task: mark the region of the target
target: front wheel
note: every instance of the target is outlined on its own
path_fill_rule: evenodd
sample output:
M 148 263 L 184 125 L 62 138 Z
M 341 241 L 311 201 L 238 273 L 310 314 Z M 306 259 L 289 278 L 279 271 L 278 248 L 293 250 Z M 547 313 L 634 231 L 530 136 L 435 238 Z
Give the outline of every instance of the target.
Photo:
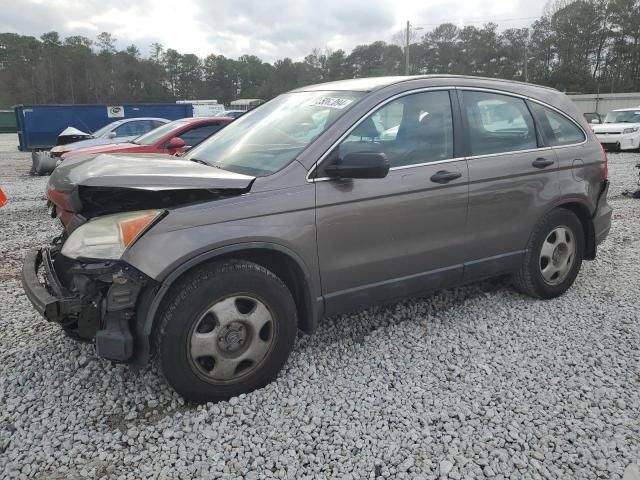
M 177 392 L 187 400 L 197 403 L 223 400 L 262 387 L 271 381 L 285 363 L 293 347 L 297 329 L 296 308 L 291 293 L 279 278 L 268 270 L 252 262 L 230 260 L 201 267 L 189 274 L 173 287 L 165 304 L 165 311 L 155 335 L 158 360 L 165 377 Z
M 584 252 L 584 230 L 580 221 L 574 213 L 566 209 L 560 208 L 552 211 L 541 220 L 531 236 L 521 269 L 513 276 L 513 282 L 517 289 L 526 294 L 536 298 L 549 299 L 562 295 L 574 282 L 580 270 Z

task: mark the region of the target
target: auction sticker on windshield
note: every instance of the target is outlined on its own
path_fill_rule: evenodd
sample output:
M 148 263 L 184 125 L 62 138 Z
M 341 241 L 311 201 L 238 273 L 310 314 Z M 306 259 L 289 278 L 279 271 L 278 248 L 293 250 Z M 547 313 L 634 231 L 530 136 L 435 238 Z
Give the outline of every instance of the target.
M 320 106 L 338 109 L 342 109 L 349 105 L 354 100 L 349 99 L 333 97 L 320 97 L 314 101 L 311 105 L 314 106 Z

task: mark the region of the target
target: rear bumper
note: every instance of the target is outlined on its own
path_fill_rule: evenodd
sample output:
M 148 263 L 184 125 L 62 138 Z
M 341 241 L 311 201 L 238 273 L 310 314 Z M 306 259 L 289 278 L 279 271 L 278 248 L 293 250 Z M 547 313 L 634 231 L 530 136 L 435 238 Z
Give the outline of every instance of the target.
M 31 173 L 35 175 L 48 175 L 52 173 L 61 157 L 53 157 L 49 151 L 32 151 L 32 166 Z
M 595 237 L 595 244 L 598 245 L 606 239 L 611 227 L 611 221 L 613 209 L 607 202 L 607 196 L 609 188 L 609 181 L 604 179 L 595 212 L 593 216 L 593 221 Z

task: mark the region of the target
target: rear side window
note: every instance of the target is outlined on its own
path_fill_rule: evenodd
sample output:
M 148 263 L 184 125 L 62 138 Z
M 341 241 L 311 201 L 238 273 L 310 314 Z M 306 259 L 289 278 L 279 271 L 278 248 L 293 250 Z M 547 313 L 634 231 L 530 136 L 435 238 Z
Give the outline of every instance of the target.
M 464 113 L 467 121 L 471 152 L 472 156 L 513 152 L 537 148 L 537 140 L 534 120 L 524 100 L 506 95 L 483 92 L 463 91 Z
M 547 144 L 551 146 L 561 146 L 581 143 L 585 140 L 585 136 L 582 130 L 573 122 L 560 113 L 536 103 L 532 101 L 531 107 L 540 125 Z

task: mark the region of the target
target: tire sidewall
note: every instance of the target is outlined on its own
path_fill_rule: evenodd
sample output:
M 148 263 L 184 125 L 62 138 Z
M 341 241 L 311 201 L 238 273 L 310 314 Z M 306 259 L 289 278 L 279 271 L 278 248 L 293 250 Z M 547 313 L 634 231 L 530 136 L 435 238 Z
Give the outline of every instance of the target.
M 258 270 L 240 271 L 229 270 L 217 272 L 201 281 L 192 283 L 196 288 L 181 289 L 179 284 L 176 289 L 176 297 L 165 314 L 170 317 L 163 320 L 164 328 L 161 332 L 158 347 L 160 364 L 163 374 L 178 393 L 188 400 L 198 403 L 222 400 L 260 388 L 273 379 L 285 363 L 293 346 L 297 329 L 295 305 L 287 288 L 274 276 Z M 252 295 L 260 299 L 272 313 L 274 321 L 274 341 L 270 351 L 258 367 L 235 382 L 208 382 L 196 373 L 189 357 L 188 347 L 193 326 L 208 306 L 225 297 L 243 294 Z
M 574 213 L 565 209 L 559 209 L 552 212 L 545 218 L 541 227 L 533 238 L 528 267 L 531 273 L 531 278 L 536 289 L 543 298 L 553 298 L 558 296 L 565 292 L 574 282 L 580 270 L 584 254 L 585 243 L 583 226 Z M 556 285 L 551 285 L 546 282 L 543 277 L 540 269 L 539 258 L 541 249 L 544 242 L 553 229 L 560 226 L 564 226 L 570 229 L 576 244 L 576 249 L 575 256 L 572 267 L 567 276 L 562 282 Z

